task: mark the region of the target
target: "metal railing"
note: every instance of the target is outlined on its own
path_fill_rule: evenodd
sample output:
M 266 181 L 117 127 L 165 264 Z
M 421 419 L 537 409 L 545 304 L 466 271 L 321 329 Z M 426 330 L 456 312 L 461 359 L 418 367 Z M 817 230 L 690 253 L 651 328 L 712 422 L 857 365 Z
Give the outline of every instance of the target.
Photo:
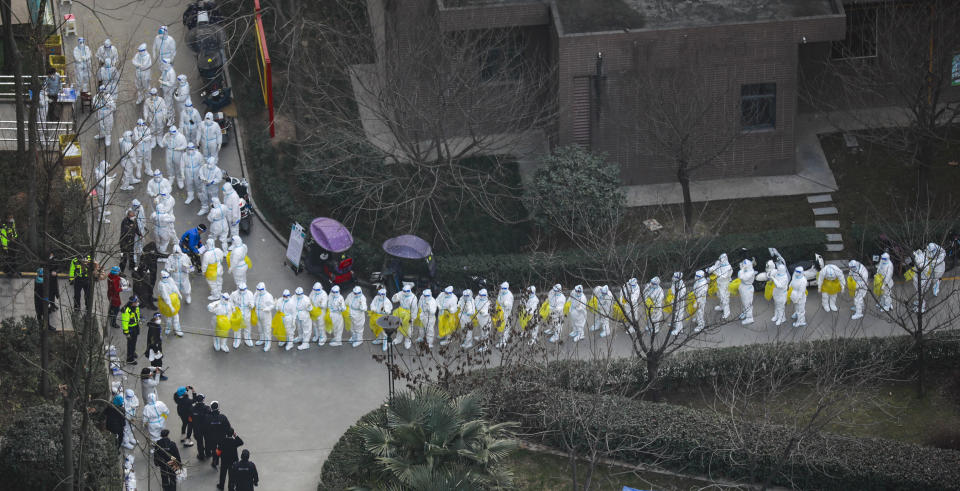
M 74 123 L 71 121 L 53 121 L 41 122 L 37 122 L 41 145 L 59 145 L 59 135 L 74 133 Z M 17 121 L 0 121 L 0 142 L 13 142 L 17 141 Z

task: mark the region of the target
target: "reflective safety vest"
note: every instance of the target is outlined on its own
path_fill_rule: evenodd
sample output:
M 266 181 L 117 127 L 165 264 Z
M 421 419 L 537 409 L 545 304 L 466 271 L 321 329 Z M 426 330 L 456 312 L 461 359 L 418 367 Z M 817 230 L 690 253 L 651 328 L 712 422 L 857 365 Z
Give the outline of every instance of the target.
M 88 272 L 84 266 L 83 262 L 78 258 L 74 258 L 71 262 L 70 268 L 69 277 L 71 281 L 77 278 L 84 278 L 88 276 Z M 88 261 L 90 260 L 89 255 L 86 260 Z
M 11 239 L 17 239 L 18 235 L 16 229 L 15 223 L 3 223 L 0 227 L 0 247 L 5 250 L 7 250 Z
M 128 334 L 131 327 L 138 327 L 140 323 L 140 311 L 139 306 L 135 307 L 127 304 L 122 313 L 122 328 L 124 334 Z

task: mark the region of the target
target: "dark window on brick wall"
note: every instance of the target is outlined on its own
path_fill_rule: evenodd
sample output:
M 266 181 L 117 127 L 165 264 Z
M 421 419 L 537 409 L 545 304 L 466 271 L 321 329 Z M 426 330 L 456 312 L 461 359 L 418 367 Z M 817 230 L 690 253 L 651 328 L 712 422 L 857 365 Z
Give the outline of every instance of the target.
M 848 6 L 846 10 L 846 38 L 842 41 L 836 41 L 832 43 L 831 58 L 838 59 L 873 58 L 877 56 L 878 34 L 878 11 L 876 7 L 860 7 Z
M 763 83 L 761 84 L 749 84 L 741 86 L 741 122 L 743 130 L 758 130 L 775 128 L 776 122 L 776 83 Z

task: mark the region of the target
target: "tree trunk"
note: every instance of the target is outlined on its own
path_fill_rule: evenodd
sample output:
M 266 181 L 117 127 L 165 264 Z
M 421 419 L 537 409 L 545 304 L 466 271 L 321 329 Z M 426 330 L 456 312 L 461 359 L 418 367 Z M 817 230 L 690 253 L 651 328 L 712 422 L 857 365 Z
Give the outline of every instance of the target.
M 677 178 L 681 186 L 683 199 L 684 232 L 688 233 L 691 231 L 693 223 L 693 208 L 690 187 L 690 180 L 686 162 L 681 161 L 678 168 Z
M 916 352 L 916 397 L 921 400 L 925 394 L 925 347 L 923 335 L 923 330 L 918 327 L 918 328 L 914 336 L 914 348 Z
M 47 328 L 50 324 L 50 302 L 45 302 L 42 306 L 38 329 L 40 336 L 40 377 L 38 390 L 41 397 L 46 397 L 49 393 L 49 377 L 47 373 L 49 368 L 49 361 L 48 330 Z M 50 265 L 47 261 L 42 263 L 46 277 L 41 289 L 43 298 L 50 299 L 50 281 L 52 281 Z
M 657 401 L 659 396 L 655 386 L 658 379 L 659 366 L 661 361 L 659 353 L 648 353 L 646 357 L 647 377 L 646 386 L 644 392 L 649 395 L 650 400 Z
M 73 478 L 74 472 L 73 448 L 72 435 L 72 415 L 74 407 L 73 399 L 70 394 L 69 386 L 64 392 L 63 397 L 63 406 L 64 410 L 62 428 L 63 466 L 64 471 L 63 480 L 63 484 L 60 489 L 72 491 L 74 482 Z

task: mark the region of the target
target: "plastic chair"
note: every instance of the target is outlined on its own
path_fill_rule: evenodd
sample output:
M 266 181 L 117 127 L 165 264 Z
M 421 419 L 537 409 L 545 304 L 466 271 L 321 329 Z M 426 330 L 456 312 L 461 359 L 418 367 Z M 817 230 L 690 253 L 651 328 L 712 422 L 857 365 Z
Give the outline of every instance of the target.
M 76 19 L 74 14 L 64 14 L 64 19 L 63 30 L 64 36 L 69 35 L 77 35 L 78 31 L 77 30 Z M 65 1 L 72 1 L 70 0 L 61 0 L 61 4 Z

